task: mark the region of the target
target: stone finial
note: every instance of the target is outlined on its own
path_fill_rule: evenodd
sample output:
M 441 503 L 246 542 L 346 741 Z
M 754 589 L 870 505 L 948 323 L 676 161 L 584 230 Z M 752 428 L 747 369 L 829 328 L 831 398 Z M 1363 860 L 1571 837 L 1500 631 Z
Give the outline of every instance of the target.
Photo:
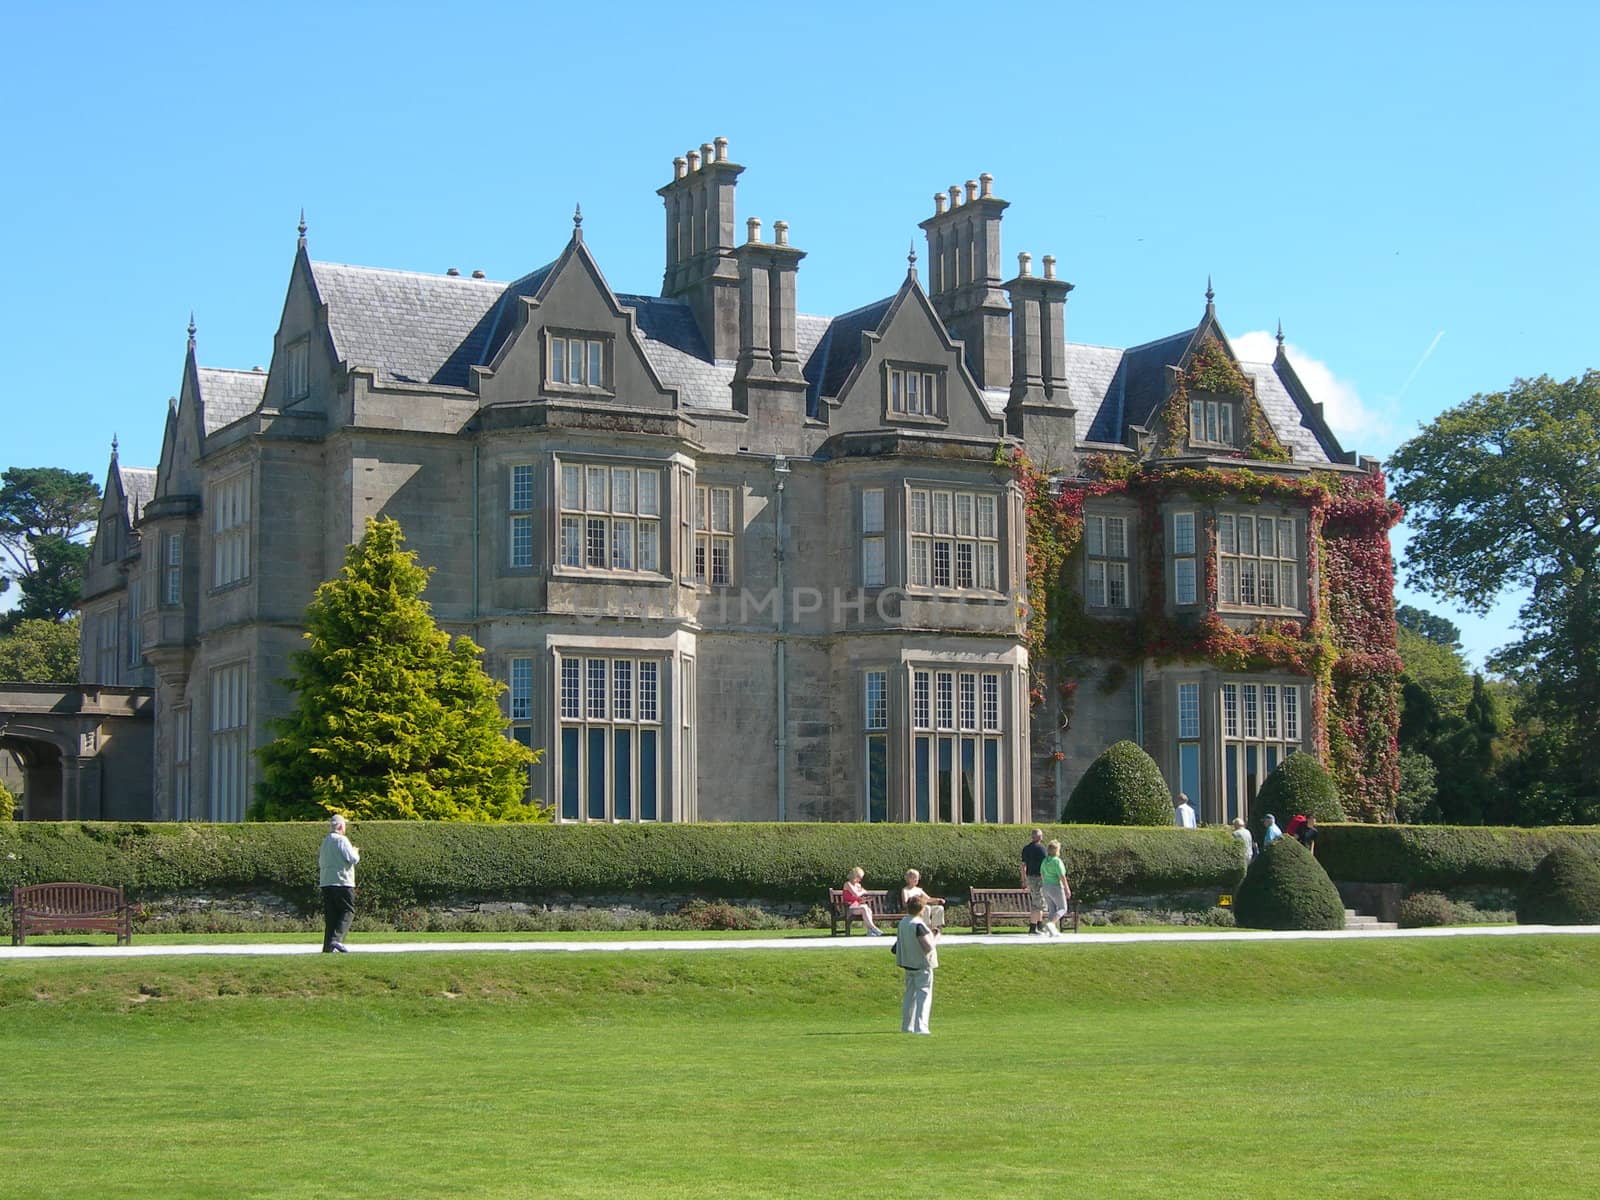
M 119 449 L 119 443 L 117 435 L 114 433 L 111 443 L 111 454 L 113 459 L 117 458 Z
M 761 241 L 761 229 L 762 223 L 760 218 L 754 216 L 747 218 L 747 243 L 759 244 Z
M 673 159 L 674 175 L 674 179 L 681 179 L 685 177 L 687 173 L 687 160 L 682 156 L 678 156 Z
M 965 183 L 966 202 L 970 203 L 978 197 L 978 185 L 976 181 L 968 179 Z
M 961 189 L 958 185 L 953 185 L 948 188 L 950 210 L 953 210 L 959 206 L 961 202 Z
M 1212 278 L 1208 273 L 1207 286 L 1205 296 L 1208 307 L 1212 306 L 1215 295 L 1212 284 Z
M 572 218 L 575 229 L 581 228 L 583 221 L 581 203 L 575 203 L 575 210 Z
M 787 222 L 781 219 L 774 222 L 773 227 L 775 238 L 775 244 L 782 246 L 788 246 L 788 232 L 789 226 Z
M 909 245 L 907 259 L 908 267 L 907 278 L 914 281 L 917 277 L 917 265 L 918 257 L 914 239 Z
M 934 195 L 935 216 L 943 214 L 946 210 L 946 195 L 942 192 L 936 192 Z
M 1053 280 L 1056 278 L 1056 258 L 1052 255 L 1045 255 L 1042 260 L 1045 280 Z
M 692 150 L 686 153 L 687 167 L 687 173 L 696 173 L 700 168 L 700 157 L 698 152 Z
M 992 198 L 992 194 L 993 175 L 986 172 L 979 175 L 980 198 Z
M 1284 337 L 1282 322 L 1280 317 L 1277 323 L 1276 338 L 1278 348 L 1281 352 L 1284 347 L 1285 338 Z
M 307 225 L 304 208 L 302 206 L 297 228 L 298 234 L 297 244 L 299 248 L 305 248 L 306 244 Z
M 187 328 L 187 345 L 189 350 L 193 351 L 196 346 L 196 337 L 197 327 L 195 321 L 195 315 L 192 309 L 189 318 L 189 322 Z
M 717 162 L 724 162 L 728 161 L 728 150 L 729 140 L 725 137 L 718 137 L 714 139 L 714 144 Z
M 1031 265 L 1032 257 L 1029 252 L 1023 251 L 1018 253 L 1018 264 L 1019 276 L 1028 278 L 1031 274 Z

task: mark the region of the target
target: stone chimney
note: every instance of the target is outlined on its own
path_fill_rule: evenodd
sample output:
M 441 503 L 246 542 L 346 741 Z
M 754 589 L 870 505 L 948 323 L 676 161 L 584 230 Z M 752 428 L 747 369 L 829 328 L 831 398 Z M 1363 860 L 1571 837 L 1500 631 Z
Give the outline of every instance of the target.
M 658 190 L 666 209 L 666 263 L 662 291 L 664 297 L 685 299 L 689 304 L 715 359 L 730 359 L 737 353 L 739 333 L 739 271 L 735 258 L 735 187 L 743 167 L 728 161 L 728 139 L 720 137 L 674 160 L 674 178 Z
M 1007 413 L 1008 432 L 1018 437 L 1033 433 L 1041 421 L 1065 421 L 1061 434 L 1070 448 L 1075 408 L 1070 398 L 1065 365 L 1066 346 L 1065 323 L 1066 298 L 1074 285 L 1056 277 L 1056 259 L 1048 254 L 1042 258 L 1043 276 L 1031 273 L 1032 256 L 1025 252 L 1018 255 L 1018 276 L 1003 285 L 1009 295 L 1012 308 L 1012 375 Z
M 1011 310 L 1001 286 L 1000 247 L 1000 222 L 1008 203 L 992 195 L 992 176 L 986 173 L 962 186 L 952 185 L 948 191 L 948 205 L 944 194 L 935 195 L 935 213 L 919 225 L 927 234 L 928 293 L 934 307 L 954 335 L 964 342 L 967 363 L 980 385 L 986 388 L 1006 387 L 1010 381 L 1011 355 L 1010 338 Z
M 769 243 L 761 239 L 761 221 L 753 217 L 747 221 L 748 241 L 735 252 L 739 284 L 739 328 L 737 365 L 733 386 L 735 409 L 745 413 L 764 408 L 772 417 L 784 414 L 796 421 L 803 421 L 806 384 L 798 356 L 796 325 L 796 282 L 798 265 L 805 253 L 788 244 L 788 224 L 781 220 L 773 222 L 773 240 Z

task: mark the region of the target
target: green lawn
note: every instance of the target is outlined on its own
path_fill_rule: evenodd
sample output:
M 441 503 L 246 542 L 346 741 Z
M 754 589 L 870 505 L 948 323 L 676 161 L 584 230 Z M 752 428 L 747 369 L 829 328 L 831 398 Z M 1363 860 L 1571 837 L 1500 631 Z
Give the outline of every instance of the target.
M 948 948 L 928 1039 L 897 1034 L 899 977 L 887 953 L 655 952 L 569 956 L 449 955 L 263 959 L 60 960 L 0 963 L 0 1143 L 8 1148 L 0 1195 L 24 1197 L 975 1197 L 1589 1197 L 1600 1169 L 1593 1096 L 1600 1071 L 1600 937 L 1409 940 Z

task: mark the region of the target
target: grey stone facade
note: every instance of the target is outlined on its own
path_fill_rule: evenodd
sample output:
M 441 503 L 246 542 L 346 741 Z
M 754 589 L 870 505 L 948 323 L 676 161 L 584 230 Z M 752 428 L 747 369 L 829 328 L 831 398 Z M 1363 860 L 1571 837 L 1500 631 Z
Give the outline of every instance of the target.
M 1178 680 L 1200 682 L 1208 715 L 1222 700 L 1214 670 L 1137 669 L 1082 697 L 1070 731 L 1031 701 L 1023 633 L 1026 558 L 1021 492 L 995 450 L 1018 445 L 1066 475 L 1084 453 L 1139 454 L 1160 385 L 1202 334 L 1222 335 L 1210 303 L 1197 329 L 1124 351 L 1066 340 L 1067 285 L 1049 258 L 1002 281 L 1002 202 L 987 176 L 938 196 L 921 273 L 915 256 L 890 296 L 833 318 L 796 310 L 802 258 L 782 221 L 735 236 L 736 166 L 721 139 L 679 159 L 663 188 L 668 254 L 661 297 L 613 293 L 577 219 L 556 260 L 510 283 L 313 262 L 302 227 L 269 370 L 248 372 L 199 366 L 194 328 L 155 472 L 112 466 L 94 563 L 84 594 L 83 681 L 154 689 L 149 815 L 159 819 L 238 820 L 247 805 L 268 720 L 287 711 L 284 677 L 307 602 L 372 515 L 395 517 L 433 576 L 426 596 L 443 626 L 477 640 L 505 695 L 512 734 L 546 750 L 530 787 L 565 819 L 1026 821 L 1053 816 L 1092 753 L 1120 737 L 1141 739 L 1179 786 Z M 1273 364 L 1242 364 L 1292 462 L 1274 470 L 1355 470 L 1281 354 Z

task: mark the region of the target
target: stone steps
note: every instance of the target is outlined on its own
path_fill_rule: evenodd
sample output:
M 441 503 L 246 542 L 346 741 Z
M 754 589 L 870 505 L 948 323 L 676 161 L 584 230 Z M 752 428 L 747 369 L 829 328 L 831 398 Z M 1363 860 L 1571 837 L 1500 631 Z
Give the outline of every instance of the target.
M 1376 931 L 1393 930 L 1398 928 L 1397 923 L 1380 921 L 1375 917 L 1359 913 L 1352 909 L 1346 908 L 1345 913 L 1345 927 L 1347 931 Z

